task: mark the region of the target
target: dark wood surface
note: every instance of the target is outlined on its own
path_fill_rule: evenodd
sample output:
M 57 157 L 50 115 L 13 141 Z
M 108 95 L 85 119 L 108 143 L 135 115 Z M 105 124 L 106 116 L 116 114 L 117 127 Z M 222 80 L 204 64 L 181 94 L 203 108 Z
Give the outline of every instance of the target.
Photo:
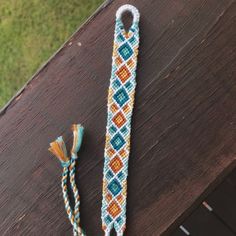
M 235 168 L 230 175 L 226 177 L 224 181 L 216 187 L 198 207 L 181 223 L 171 235 L 172 236 L 184 236 L 188 235 L 195 236 L 201 235 L 202 236 L 218 236 L 229 236 L 236 235 L 236 229 L 235 225 L 236 219 L 236 206 L 235 202 L 236 196 L 236 178 L 235 180 L 236 172 Z
M 82 123 L 85 127 L 85 136 L 79 160 L 78 170 L 80 174 L 77 180 L 80 187 L 82 225 L 89 236 L 102 235 L 100 215 L 104 141 L 105 137 L 107 92 L 111 68 L 111 59 L 115 12 L 121 4 L 129 2 L 138 7 L 141 14 L 140 30 L 141 40 L 137 78 L 138 82 L 133 120 L 128 186 L 127 236 L 145 236 L 167 234 L 184 218 L 235 165 L 236 143 L 236 75 L 235 27 L 236 3 L 232 0 L 175 0 L 130 1 L 116 0 L 105 3 L 88 22 L 73 35 L 57 53 L 8 104 L 0 113 L 0 235 L 71 235 L 72 231 L 65 212 L 60 187 L 61 167 L 57 160 L 49 154 L 47 150 L 49 143 L 62 133 L 68 145 L 72 144 L 70 127 L 71 123 Z
M 224 224 L 223 222 L 222 222 L 209 211 L 201 205 L 197 210 L 193 212 L 193 213 L 186 221 L 184 225 L 188 230 L 192 236 L 235 236 L 235 234 L 228 229 Z

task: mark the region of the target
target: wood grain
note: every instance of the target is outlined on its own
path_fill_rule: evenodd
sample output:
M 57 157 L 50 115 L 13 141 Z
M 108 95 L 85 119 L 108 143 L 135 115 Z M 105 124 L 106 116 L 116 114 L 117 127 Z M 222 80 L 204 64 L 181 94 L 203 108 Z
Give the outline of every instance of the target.
M 185 227 L 187 228 L 190 233 L 190 235 L 195 235 L 208 236 L 212 235 L 217 236 L 234 236 L 235 234 L 222 222 L 217 217 L 202 206 L 201 206 L 195 211 L 194 211 L 192 215 L 187 219 L 185 223 Z
M 220 183 L 194 211 L 188 216 L 186 218 L 171 234 L 171 236 L 186 235 L 199 235 L 203 236 L 216 235 L 222 236 L 221 235 L 227 236 L 228 235 L 236 235 L 236 229 L 235 225 L 236 213 L 235 201 L 236 195 L 236 182 L 235 178 L 236 174 L 236 169 L 235 169 Z
M 200 202 L 215 185 L 235 164 L 232 164 L 236 155 L 236 75 L 235 27 L 236 5 L 235 0 L 197 0 L 193 1 L 183 0 L 137 0 L 132 1 L 116 0 L 106 2 L 85 25 L 76 32 L 68 41 L 7 105 L 0 113 L 0 235 L 71 235 L 72 231 L 65 214 L 59 183 L 61 168 L 58 162 L 47 150 L 49 143 L 62 133 L 68 145 L 72 144 L 70 127 L 71 123 L 82 123 L 85 127 L 85 137 L 80 155 L 78 171 L 80 175 L 77 180 L 80 187 L 82 225 L 89 236 L 102 235 L 100 213 L 102 195 L 101 191 L 106 119 L 107 88 L 109 84 L 115 12 L 120 5 L 128 2 L 137 6 L 141 14 L 140 32 L 141 40 L 137 78 L 138 82 L 133 120 L 128 187 L 128 216 L 126 236 L 145 236 L 167 234 Z

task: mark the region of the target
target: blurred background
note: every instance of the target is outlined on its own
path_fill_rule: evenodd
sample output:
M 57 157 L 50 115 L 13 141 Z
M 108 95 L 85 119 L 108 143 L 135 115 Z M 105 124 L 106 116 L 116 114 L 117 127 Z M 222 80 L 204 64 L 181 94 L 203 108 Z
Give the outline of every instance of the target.
M 0 0 L 0 43 L 1 47 L 0 52 L 0 110 L 4 105 L 30 78 L 36 71 L 65 41 L 99 6 L 104 0 L 67 0 L 65 1 L 59 0 Z

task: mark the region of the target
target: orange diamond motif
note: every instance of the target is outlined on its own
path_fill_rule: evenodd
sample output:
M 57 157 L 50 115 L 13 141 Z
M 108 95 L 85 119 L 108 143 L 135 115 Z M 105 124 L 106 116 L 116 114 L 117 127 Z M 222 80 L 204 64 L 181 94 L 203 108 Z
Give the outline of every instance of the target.
M 115 153 L 114 149 L 110 148 L 109 148 L 107 152 L 108 156 L 111 158 L 114 154 Z
M 130 110 L 130 108 L 128 104 L 127 104 L 123 107 L 123 111 L 127 114 Z
M 114 114 L 118 109 L 117 105 L 114 103 L 111 105 L 111 109 Z
M 127 65 L 131 68 L 135 67 L 134 66 L 134 63 L 132 59 L 130 59 L 127 63 Z
M 116 64 L 119 66 L 122 62 L 122 60 L 119 55 L 117 58 L 116 56 L 116 60 L 115 58 Z
M 126 81 L 131 75 L 130 71 L 129 71 L 125 65 L 123 65 L 116 73 L 116 74 L 120 80 L 124 83 L 126 82 Z
M 107 202 L 111 201 L 112 197 L 111 194 L 108 193 L 106 196 Z
M 120 214 L 121 210 L 120 206 L 118 205 L 116 201 L 114 201 L 109 205 L 108 210 L 109 213 L 113 218 Z
M 115 123 L 118 128 L 119 126 L 119 128 L 123 126 L 126 121 L 126 119 L 122 113 L 123 112 L 119 112 L 112 118 L 114 119 L 112 119 L 114 123 Z
M 125 150 L 123 148 L 119 153 L 122 158 L 128 157 L 127 156 L 127 154 Z
M 118 156 L 117 156 L 112 160 L 111 161 L 109 165 L 111 169 L 112 169 L 114 173 L 116 173 L 123 167 L 123 163 L 122 162 Z
M 118 200 L 121 205 L 124 200 L 123 196 L 122 195 L 121 193 L 117 198 L 117 200 Z

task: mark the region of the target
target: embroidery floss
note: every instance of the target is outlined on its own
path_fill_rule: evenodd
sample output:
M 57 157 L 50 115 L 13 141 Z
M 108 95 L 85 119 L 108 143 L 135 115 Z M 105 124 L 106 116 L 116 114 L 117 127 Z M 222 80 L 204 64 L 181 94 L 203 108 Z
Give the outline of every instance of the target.
M 78 159 L 77 153 L 81 147 L 84 129 L 81 125 L 73 125 L 72 127 L 74 139 L 73 144 L 71 151 L 71 159 L 68 157 L 66 147 L 64 142 L 62 136 L 58 137 L 54 142 L 50 143 L 49 151 L 55 155 L 60 161 L 63 168 L 62 176 L 61 180 L 61 184 L 65 207 L 68 217 L 73 227 L 73 232 L 74 236 L 83 236 L 85 235 L 80 226 L 80 212 L 79 208 L 80 204 L 80 198 L 78 190 L 75 181 L 75 168 L 77 157 Z M 74 196 L 75 204 L 73 211 L 70 204 L 68 193 L 67 182 L 70 175 L 70 182 L 71 188 Z
M 128 166 L 128 161 L 130 149 L 131 118 L 133 109 L 136 81 L 135 79 L 136 75 L 137 60 L 139 41 L 139 29 L 138 25 L 140 16 L 137 8 L 131 5 L 123 5 L 118 10 L 116 14 L 116 23 L 115 27 L 113 51 L 112 62 L 112 69 L 108 94 L 107 117 L 106 140 L 104 154 L 103 186 L 102 215 L 102 226 L 106 236 L 109 236 L 113 226 L 118 236 L 122 236 L 125 230 L 126 224 L 126 205 Z M 124 28 L 121 18 L 123 13 L 127 11 L 131 12 L 133 16 L 133 22 L 128 32 Z
M 80 227 L 78 227 L 80 224 L 80 208 L 79 210 L 80 204 L 80 198 L 79 194 L 75 181 L 75 169 L 76 161 L 78 157 L 77 154 L 81 146 L 82 142 L 83 135 L 84 129 L 81 125 L 73 125 L 72 128 L 74 138 L 73 141 L 73 145 L 71 151 L 70 173 L 70 182 L 71 186 L 74 196 L 75 202 L 74 211 L 75 223 L 76 221 L 74 229 L 75 228 L 77 227 L 77 228 L 79 235 L 85 235 L 82 231 Z

